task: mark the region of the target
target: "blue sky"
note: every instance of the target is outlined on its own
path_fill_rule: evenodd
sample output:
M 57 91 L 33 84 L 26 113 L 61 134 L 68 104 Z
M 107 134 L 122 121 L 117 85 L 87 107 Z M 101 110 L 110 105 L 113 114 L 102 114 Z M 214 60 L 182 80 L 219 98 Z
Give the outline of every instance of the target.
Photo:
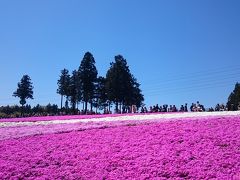
M 186 102 L 189 103 L 199 101 L 208 107 L 213 106 L 217 103 L 225 103 L 236 82 L 240 80 L 240 1 L 236 0 L 155 0 L 130 0 L 107 0 L 103 1 L 97 0 L 84 1 L 80 0 L 68 0 L 14 1 L 0 1 L 0 105 L 17 104 L 19 100 L 11 96 L 23 74 L 27 74 L 31 77 L 34 87 L 34 100 L 28 101 L 31 105 L 53 103 L 59 104 L 61 98 L 56 94 L 57 84 L 61 69 L 66 68 L 71 71 L 78 68 L 85 52 L 89 51 L 94 55 L 99 75 L 105 75 L 115 55 L 122 54 L 127 60 L 131 71 L 141 84 L 141 88 L 145 97 L 145 102 L 147 106 L 154 104 L 174 104 L 178 106 Z

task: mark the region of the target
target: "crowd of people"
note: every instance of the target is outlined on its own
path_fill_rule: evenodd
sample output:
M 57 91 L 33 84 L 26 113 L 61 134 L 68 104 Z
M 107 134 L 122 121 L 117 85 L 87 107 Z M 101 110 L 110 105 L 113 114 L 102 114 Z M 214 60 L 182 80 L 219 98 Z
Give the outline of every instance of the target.
M 232 108 L 228 108 L 227 105 L 223 104 L 217 104 L 215 107 L 205 108 L 205 106 L 198 101 L 196 103 L 192 103 L 188 108 L 188 104 L 186 103 L 178 108 L 177 107 L 176 105 L 170 105 L 166 104 L 160 105 L 158 104 L 151 106 L 148 108 L 146 106 L 142 106 L 139 110 L 136 106 L 137 105 L 127 106 L 123 106 L 120 111 L 120 109 L 116 110 L 113 111 L 115 112 L 110 111 L 107 107 L 104 109 L 103 114 L 108 114 L 117 113 L 121 114 L 130 113 L 148 113 L 167 112 L 202 112 L 209 111 L 207 112 L 220 111 L 231 111 L 235 110 Z M 240 104 L 239 102 L 238 109 L 239 111 L 240 109 Z M 90 112 L 86 114 L 91 114 L 91 112 Z
M 203 106 L 205 105 L 200 104 L 198 100 L 196 103 L 192 103 L 190 107 L 188 109 L 188 104 L 186 103 L 178 108 L 177 109 L 176 105 L 167 105 L 169 104 L 160 105 L 160 106 L 157 104 L 153 106 L 150 106 L 148 110 L 147 107 L 141 107 L 140 112 L 141 113 L 148 113 L 165 112 L 200 112 L 210 111 L 208 112 L 217 111 L 228 111 L 228 109 L 226 105 L 222 104 L 217 104 L 215 108 L 211 108 L 213 107 L 207 109 Z M 240 109 L 240 103 L 239 105 L 239 111 Z
M 140 112 L 143 113 L 149 113 L 164 112 L 178 112 L 178 110 L 176 106 L 174 105 L 170 105 L 170 106 L 166 104 L 165 104 L 161 106 L 160 107 L 157 103 L 156 105 L 152 106 L 149 107 L 149 111 L 147 108 L 148 107 L 142 107 Z M 180 110 L 184 112 L 185 111 L 187 111 L 187 105 L 186 103 L 184 108 L 183 105 L 182 106 L 183 108 Z
M 229 105 L 222 104 L 218 104 L 214 107 L 206 108 L 201 104 L 200 104 L 198 100 L 196 103 L 192 103 L 189 107 L 187 103 L 178 107 L 175 105 L 170 105 L 166 104 L 160 105 L 157 104 L 148 108 L 146 106 L 140 107 L 142 108 L 137 108 L 136 105 L 128 106 L 122 106 L 117 110 L 111 111 L 111 107 L 105 107 L 103 110 L 99 111 L 89 110 L 88 109 L 86 114 L 84 110 L 76 110 L 76 113 L 71 113 L 70 109 L 66 110 L 64 107 L 61 111 L 57 106 L 58 105 L 52 105 L 50 104 L 46 106 L 42 106 L 38 105 L 37 106 L 32 108 L 28 105 L 23 107 L 15 106 L 8 106 L 4 107 L 4 106 L 0 107 L 0 119 L 3 118 L 13 118 L 22 117 L 43 116 L 66 115 L 75 115 L 73 114 L 83 115 L 88 114 L 86 115 L 105 114 L 113 114 L 138 113 L 142 113 L 175 112 L 202 112 L 206 111 L 210 112 L 217 111 L 233 111 L 237 110 L 240 111 L 240 101 L 237 106 L 233 104 Z
M 222 104 L 218 104 L 214 107 L 216 108 L 210 107 L 209 110 L 210 112 L 217 111 L 228 111 L 228 109 L 226 105 Z

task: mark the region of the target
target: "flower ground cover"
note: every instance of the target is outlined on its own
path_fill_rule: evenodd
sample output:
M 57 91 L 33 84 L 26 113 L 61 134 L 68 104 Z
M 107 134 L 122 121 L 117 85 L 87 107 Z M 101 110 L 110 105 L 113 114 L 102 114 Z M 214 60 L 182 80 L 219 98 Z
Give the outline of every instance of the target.
M 41 135 L 30 136 L 14 139 L 14 130 L 10 139 L 0 140 L 0 177 L 3 179 L 135 179 L 212 179 L 238 179 L 240 176 L 240 116 L 225 117 L 211 117 L 187 119 L 162 122 L 158 122 L 158 120 L 141 122 L 133 121 L 118 124 L 114 123 L 105 124 L 99 123 L 98 126 L 89 126 L 82 132 L 83 128 L 78 129 L 68 128 L 75 131 L 63 133 L 59 133 L 48 132 Z M 31 125 L 26 131 L 37 127 Z
M 82 119 L 97 118 L 112 117 L 122 116 L 120 114 L 116 114 L 104 115 L 100 114 L 102 115 L 73 115 L 57 116 L 48 116 L 32 117 L 15 118 L 6 118 L 0 119 L 0 122 L 32 122 L 43 121 L 56 120 L 60 120 L 77 119 Z M 129 113 L 128 115 L 130 115 Z
M 198 117 L 201 116 L 216 116 L 221 115 L 219 116 L 226 115 L 240 115 L 240 112 L 236 111 L 235 112 L 231 111 L 227 111 L 229 112 L 214 112 L 208 113 L 210 112 L 205 112 L 191 113 L 193 112 L 187 113 L 178 112 L 164 113 L 157 113 L 133 114 L 110 114 L 90 115 L 75 115 L 55 116 L 30 117 L 16 118 L 12 118 L 0 119 L 0 123 L 7 122 L 32 122 L 47 121 L 70 120 L 82 120 L 87 119 L 85 120 L 92 119 L 99 120 L 107 118 L 115 118 L 128 117 L 126 118 L 133 117 L 137 117 L 137 119 L 142 116 L 144 115 L 160 117 L 169 117 L 171 118 L 175 116 L 175 117 L 179 117 L 179 115 L 182 117 L 193 117 L 197 115 Z
M 33 121 L 13 122 L 0 122 L 0 140 L 13 138 L 17 138 L 32 135 L 36 135 L 53 133 L 57 133 L 74 131 L 90 129 L 94 128 L 113 127 L 122 125 L 126 125 L 134 123 L 135 124 L 139 124 L 147 122 L 153 122 L 174 121 L 191 119 L 192 120 L 198 119 L 201 117 L 202 120 L 220 117 L 228 117 L 230 118 L 239 117 L 239 112 L 222 112 L 218 113 L 178 113 L 150 114 L 146 114 L 114 115 L 105 115 L 101 118 L 93 116 L 85 116 L 81 119 L 75 119 L 77 117 L 83 117 L 81 116 L 74 116 L 74 119 L 65 119 L 67 116 L 62 117 L 62 120 L 57 120 L 57 118 L 51 116 L 42 121 L 36 121 L 35 117 Z M 70 115 L 69 118 L 73 118 Z M 88 119 L 85 117 L 89 117 Z

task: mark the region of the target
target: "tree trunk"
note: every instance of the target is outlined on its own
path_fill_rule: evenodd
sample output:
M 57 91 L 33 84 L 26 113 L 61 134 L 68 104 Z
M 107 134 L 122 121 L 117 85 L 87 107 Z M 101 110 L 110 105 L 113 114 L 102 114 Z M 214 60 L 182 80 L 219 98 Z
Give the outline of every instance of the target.
M 69 113 L 68 110 L 68 98 L 66 98 L 65 105 L 65 113 L 68 114 Z
M 62 105 L 63 99 L 63 95 L 61 95 L 61 111 L 62 109 Z
M 109 101 L 108 108 L 109 113 L 110 113 L 111 107 L 111 105 Z
M 65 109 L 68 109 L 68 99 L 66 97 L 65 105 Z
M 120 114 L 122 114 L 122 103 L 120 103 L 120 108 L 119 111 L 120 109 Z
M 87 101 L 85 101 L 85 114 L 87 114 Z
M 116 102 L 116 112 L 118 115 L 118 102 Z
M 23 117 L 24 116 L 23 105 L 22 103 L 21 112 L 21 117 Z
M 75 114 L 76 104 L 76 102 L 73 102 L 72 106 L 73 112 L 73 114 Z
M 91 112 L 92 114 L 93 105 L 92 101 L 90 105 Z

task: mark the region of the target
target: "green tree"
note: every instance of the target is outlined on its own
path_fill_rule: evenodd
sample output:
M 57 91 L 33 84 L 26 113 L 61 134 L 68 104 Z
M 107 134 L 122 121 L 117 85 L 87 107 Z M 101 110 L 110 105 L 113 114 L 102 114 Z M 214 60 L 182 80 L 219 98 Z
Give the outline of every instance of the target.
M 237 82 L 235 85 L 235 87 L 233 91 L 233 93 L 232 91 L 228 98 L 227 106 L 229 110 L 237 110 L 238 108 L 238 106 L 240 102 L 240 84 Z
M 96 113 L 98 108 L 100 109 L 104 109 L 107 105 L 108 107 L 107 100 L 107 96 L 105 84 L 106 82 L 106 78 L 105 78 L 101 76 L 100 75 L 97 79 L 96 84 L 95 82 L 95 86 L 94 101 L 93 106 L 96 107 Z
M 143 96 L 139 87 L 141 85 L 137 83 L 137 82 L 133 75 L 131 73 L 127 64 L 127 61 L 120 55 L 116 56 L 115 57 L 115 62 L 112 62 L 108 71 L 107 70 L 106 81 L 106 87 L 107 95 L 109 100 L 115 103 L 116 107 L 116 111 L 119 112 L 119 104 L 121 110 L 121 106 L 129 106 L 133 104 L 141 104 L 143 100 Z
M 82 99 L 85 103 L 85 115 L 87 112 L 87 104 L 92 102 L 94 97 L 95 84 L 97 77 L 98 72 L 95 66 L 95 61 L 93 56 L 90 52 L 86 52 L 81 62 L 79 69 L 79 74 L 81 89 Z
M 61 95 L 61 110 L 62 108 L 63 100 L 63 96 L 64 96 L 68 97 L 69 93 L 69 89 L 70 79 L 69 71 L 67 69 L 63 69 L 61 72 L 60 78 L 57 83 L 58 85 L 57 93 Z
M 123 103 L 124 99 L 125 98 L 126 98 L 129 92 L 131 86 L 130 82 L 131 80 L 129 68 L 128 68 L 126 60 L 120 55 L 116 56 L 115 57 L 115 62 L 110 63 L 110 68 L 107 72 L 106 79 L 106 87 L 108 98 L 111 101 L 115 103 L 115 108 L 116 112 L 119 112 L 119 104 Z
M 130 96 L 128 105 L 136 105 L 138 109 L 139 108 L 142 106 L 144 99 L 144 97 L 140 88 L 140 84 L 138 83 L 136 78 L 132 77 L 132 87 L 131 96 Z
M 24 75 L 21 80 L 18 84 L 18 88 L 17 89 L 13 94 L 14 97 L 19 97 L 20 99 L 20 103 L 22 106 L 23 107 L 26 103 L 26 99 L 33 99 L 33 88 L 31 80 L 29 76 L 28 75 Z
M 48 106 L 45 107 L 45 112 L 49 115 L 56 115 L 58 112 L 58 106 L 54 104 L 52 106 L 50 103 L 46 105 Z
M 38 104 L 36 106 L 32 108 L 33 113 L 37 115 L 42 114 L 44 112 L 44 108 Z
M 72 75 L 70 79 L 69 92 L 70 101 L 72 105 L 72 107 L 73 113 L 77 113 L 75 112 L 76 110 L 76 106 L 77 102 L 81 100 L 81 96 L 80 85 L 79 75 L 77 71 L 75 69 L 72 73 Z

